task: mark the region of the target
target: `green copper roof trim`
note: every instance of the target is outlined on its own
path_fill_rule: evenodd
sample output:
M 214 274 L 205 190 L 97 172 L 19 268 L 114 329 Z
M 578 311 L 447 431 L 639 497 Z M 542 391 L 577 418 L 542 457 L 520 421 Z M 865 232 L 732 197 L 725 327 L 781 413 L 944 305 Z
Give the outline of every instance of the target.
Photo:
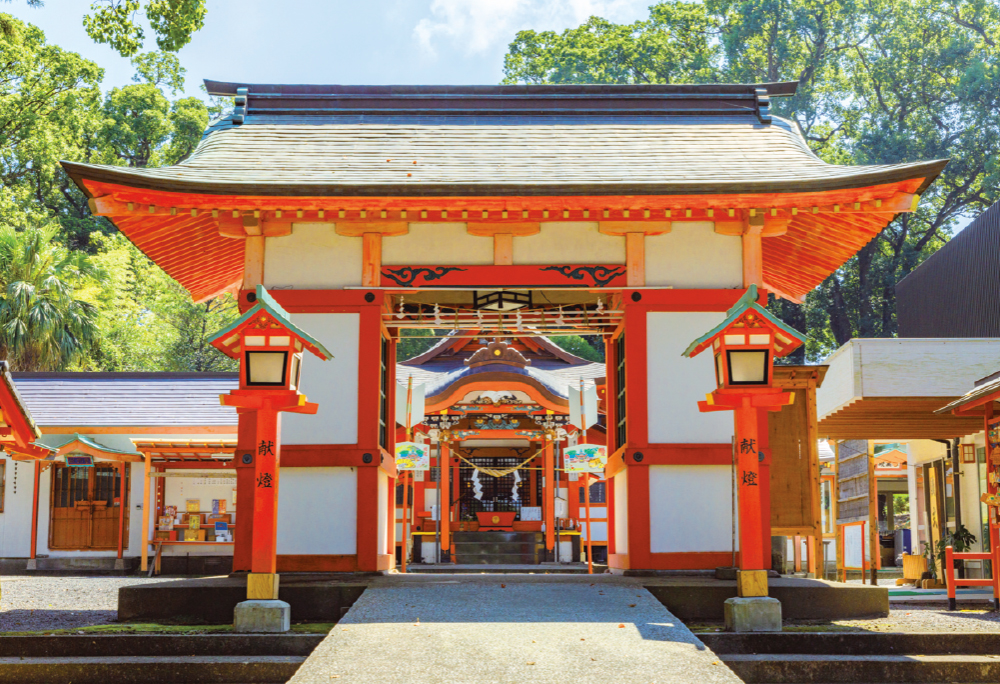
M 294 334 L 313 347 L 314 353 L 325 361 L 335 357 L 317 340 L 297 326 L 292 323 L 289 313 L 274 300 L 263 285 L 258 285 L 256 289 L 256 301 L 253 307 L 249 310 L 235 322 L 210 337 L 208 341 L 211 345 L 217 340 L 226 336 L 248 322 L 260 311 L 264 311 L 273 317 L 279 320 Z
M 67 445 L 77 441 L 93 449 L 112 455 L 124 455 L 141 456 L 140 452 L 136 451 L 125 451 L 113 448 L 100 443 L 87 436 L 76 433 L 61 444 L 55 447 L 45 447 L 57 451 Z
M 781 321 L 757 303 L 758 291 L 756 284 L 751 284 L 747 290 L 727 312 L 726 318 L 714 328 L 691 343 L 681 355 L 690 358 L 695 349 L 706 343 L 719 334 L 749 310 L 754 310 L 773 325 L 801 343 L 806 342 L 802 334 Z

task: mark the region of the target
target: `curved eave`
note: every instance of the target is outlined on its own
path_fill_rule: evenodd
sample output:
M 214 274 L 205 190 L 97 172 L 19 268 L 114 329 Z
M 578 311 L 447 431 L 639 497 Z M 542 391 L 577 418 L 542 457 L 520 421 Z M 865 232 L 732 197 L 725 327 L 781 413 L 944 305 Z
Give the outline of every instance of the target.
M 644 196 L 755 194 L 783 194 L 834 191 L 901 182 L 918 179 L 923 181 L 916 191 L 919 195 L 942 171 L 949 160 L 933 161 L 875 167 L 857 167 L 857 173 L 799 180 L 770 179 L 705 182 L 674 181 L 657 183 L 619 182 L 569 183 L 557 180 L 542 180 L 528 184 L 459 183 L 335 184 L 315 183 L 222 182 L 184 178 L 184 171 L 171 175 L 156 170 L 85 164 L 66 161 L 60 162 L 68 175 L 88 197 L 92 196 L 84 185 L 85 180 L 124 185 L 143 190 L 211 195 L 245 195 L 295 197 L 368 197 L 397 196 L 431 197 L 598 196 L 638 195 Z

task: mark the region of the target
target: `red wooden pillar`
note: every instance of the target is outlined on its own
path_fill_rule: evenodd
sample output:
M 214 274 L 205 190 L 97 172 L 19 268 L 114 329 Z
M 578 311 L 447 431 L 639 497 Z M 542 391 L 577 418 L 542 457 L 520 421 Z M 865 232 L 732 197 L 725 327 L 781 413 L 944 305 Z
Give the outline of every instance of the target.
M 552 442 L 546 439 L 543 446 L 543 465 L 544 471 L 543 489 L 545 536 L 546 549 L 551 553 L 555 545 L 555 489 L 557 485 L 554 468 L 554 452 Z
M 254 502 L 255 467 L 254 463 L 256 428 L 256 412 L 250 411 L 238 410 L 238 438 L 234 461 L 236 469 L 236 510 L 234 535 L 233 572 L 251 571 L 251 560 Z
M 36 558 L 37 542 L 37 537 L 40 489 L 41 461 L 34 461 L 33 485 L 32 521 L 31 532 L 31 544 L 29 557 L 32 561 Z
M 441 530 L 440 535 L 442 552 L 450 552 L 450 490 L 449 481 L 451 460 L 450 455 L 450 448 L 448 442 L 441 442 L 439 458 L 440 465 L 439 469 L 441 485 L 441 501 L 438 502 L 440 513 Z
M 737 452 L 738 456 L 737 471 L 740 547 L 740 570 L 764 570 L 763 551 L 763 532 L 761 522 L 761 495 L 759 457 L 758 409 L 751 405 L 751 397 L 743 397 L 742 405 L 735 409 Z
M 760 440 L 759 453 L 765 457 L 759 463 L 760 501 L 760 511 L 763 569 L 771 569 L 771 519 L 770 515 L 771 507 L 770 476 L 771 454 L 769 442 L 769 410 L 757 410 L 758 418 L 758 435 Z
M 251 572 L 263 574 L 276 574 L 276 545 L 277 501 L 279 482 L 280 454 L 280 413 L 272 408 L 262 408 L 257 410 L 256 425 L 256 452 L 254 460 L 254 493 L 253 528 L 251 536 Z
M 378 468 L 375 464 L 357 467 L 357 535 L 356 540 L 357 562 L 357 570 L 365 572 L 374 572 L 378 570 L 378 556 L 380 552 L 378 544 L 379 533 L 378 524 Z
M 119 560 L 123 559 L 124 535 L 124 525 L 127 496 L 126 483 L 126 463 L 122 460 L 119 464 L 119 477 L 120 481 L 119 490 L 119 511 L 118 532 L 117 557 Z
M 396 529 L 396 499 L 395 495 L 397 478 L 392 477 L 388 477 L 386 486 L 387 488 L 387 518 L 386 541 L 386 548 L 382 551 L 389 556 L 388 561 L 389 569 L 395 567 Z

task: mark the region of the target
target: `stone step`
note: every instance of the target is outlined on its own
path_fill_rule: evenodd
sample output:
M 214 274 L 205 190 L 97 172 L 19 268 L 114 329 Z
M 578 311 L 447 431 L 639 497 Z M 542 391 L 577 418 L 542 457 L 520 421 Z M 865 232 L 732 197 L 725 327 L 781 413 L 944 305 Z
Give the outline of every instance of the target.
M 918 654 L 929 655 L 991 655 L 1000 657 L 1000 639 L 995 632 L 923 632 L 897 633 L 841 632 L 725 633 L 698 633 L 699 638 L 717 654 L 789 654 L 866 656 Z
M 469 554 L 455 553 L 455 559 L 457 564 L 474 564 L 497 565 L 509 564 L 520 565 L 538 565 L 540 561 L 539 556 L 532 554 Z
M 325 637 L 321 634 L 196 634 L 192 635 L 125 634 L 115 635 L 6 636 L 0 639 L 0 658 L 28 657 L 33 658 L 109 657 L 114 656 L 211 656 L 219 654 L 232 655 L 307 656 Z
M 719 659 L 747 684 L 833 684 L 865 682 L 870 684 L 893 683 L 924 684 L 947 682 L 961 682 L 965 684 L 995 683 L 1000 681 L 1000 656 L 980 655 L 873 655 L 851 656 L 788 654 L 722 654 Z
M 197 684 L 218 684 L 236 682 L 243 684 L 274 684 L 288 682 L 305 660 L 304 656 L 215 655 L 205 656 L 116 656 L 95 657 L 0 657 L 0 684 L 34 684 L 38 682 L 71 682 L 75 684 Z
M 535 555 L 539 550 L 539 546 L 534 543 L 512 542 L 462 542 L 456 541 L 453 543 L 454 553 L 459 554 L 512 554 Z
M 542 533 L 534 532 L 522 532 L 490 531 L 480 532 L 476 531 L 474 532 L 454 532 L 452 536 L 453 540 L 458 543 L 463 542 L 495 542 L 499 541 L 508 542 L 537 543 L 543 543 L 543 537 Z

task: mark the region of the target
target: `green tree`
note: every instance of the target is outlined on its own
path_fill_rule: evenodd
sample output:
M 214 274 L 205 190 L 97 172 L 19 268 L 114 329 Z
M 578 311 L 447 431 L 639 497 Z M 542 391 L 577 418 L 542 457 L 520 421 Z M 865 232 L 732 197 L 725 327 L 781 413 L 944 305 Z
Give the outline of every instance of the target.
M 896 331 L 894 285 L 944 243 L 958 224 L 1000 199 L 1000 69 L 996 53 L 1000 44 L 1000 3 L 995 0 L 710 0 L 701 3 L 661 2 L 651 8 L 650 19 L 621 27 L 596 18 L 563 33 L 522 31 L 511 44 L 505 63 L 505 83 L 755 82 L 793 80 L 799 84 L 797 97 L 775 101 L 775 111 L 798 122 L 814 152 L 832 164 L 887 164 L 950 157 L 946 170 L 923 196 L 917 212 L 902 215 L 808 296 L 803 306 L 780 301 L 772 305 L 786 321 L 809 334 L 808 345 L 797 357 L 820 358 L 853 337 L 893 336 Z M 691 47 L 660 69 L 649 46 L 669 45 L 674 40 Z
M 163 51 L 176 52 L 189 43 L 194 33 L 203 27 L 207 11 L 206 0 L 93 0 L 90 13 L 84 16 L 83 24 L 89 37 L 97 43 L 107 44 L 125 57 L 131 57 L 140 51 L 145 43 L 145 31 L 136 18 L 142 8 L 154 35 L 158 47 Z M 10 25 L 10 18 L 0 14 L 0 32 L 6 32 Z M 25 0 L 29 7 L 40 8 L 44 6 L 44 0 Z
M 550 336 L 549 340 L 564 350 L 574 355 L 592 362 L 603 363 L 604 359 L 603 347 L 599 352 L 587 338 L 592 336 L 585 337 L 577 335 Z
M 58 229 L 31 227 L 19 232 L 10 227 L 0 227 L 0 356 L 7 359 L 15 371 L 47 371 L 63 369 L 86 353 L 94 339 L 96 311 L 95 305 L 77 296 L 88 282 L 102 275 L 84 253 L 68 250 L 55 241 Z

